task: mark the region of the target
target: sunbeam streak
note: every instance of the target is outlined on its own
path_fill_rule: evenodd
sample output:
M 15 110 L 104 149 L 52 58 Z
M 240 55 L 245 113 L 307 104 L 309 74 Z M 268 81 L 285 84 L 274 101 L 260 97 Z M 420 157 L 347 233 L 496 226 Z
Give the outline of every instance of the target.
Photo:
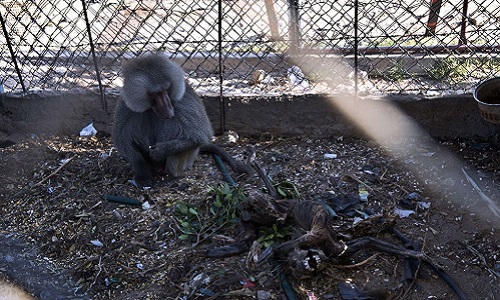
M 463 183 L 454 185 L 454 195 L 451 199 L 459 205 L 469 204 L 466 208 L 472 213 L 476 213 L 489 220 L 496 221 L 497 226 L 500 221 L 499 206 L 500 190 L 492 186 L 491 195 L 487 196 L 483 192 L 466 183 L 472 183 L 464 169 L 468 169 L 470 174 L 474 172 L 473 168 L 434 141 L 423 129 L 416 124 L 414 120 L 403 112 L 387 99 L 377 100 L 357 99 L 353 97 L 338 97 L 332 96 L 329 101 L 346 116 L 359 129 L 370 138 L 386 149 L 389 153 L 402 162 L 408 157 L 408 153 L 415 152 L 414 144 L 403 142 L 409 138 L 417 138 L 425 142 L 426 146 L 433 149 L 440 148 L 439 158 L 430 157 L 427 161 L 427 165 L 423 168 L 430 170 L 436 166 L 443 165 L 440 169 L 439 176 L 434 172 L 419 172 L 413 164 L 405 164 L 414 174 L 434 192 L 443 196 L 443 183 L 442 178 L 450 178 Z M 463 199 L 463 195 L 474 195 L 473 199 Z M 471 189 L 478 192 L 471 194 Z

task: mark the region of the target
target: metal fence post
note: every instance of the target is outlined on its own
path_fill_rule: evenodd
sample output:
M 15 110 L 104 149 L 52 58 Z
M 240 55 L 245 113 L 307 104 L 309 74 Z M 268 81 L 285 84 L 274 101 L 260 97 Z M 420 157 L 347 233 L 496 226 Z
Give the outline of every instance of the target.
M 19 68 L 15 54 L 13 50 L 11 41 L 6 28 L 5 21 L 1 13 L 0 14 L 0 21 L 2 28 L 3 33 L 6 39 L 8 48 L 11 56 L 12 61 L 14 64 L 15 69 L 21 85 L 23 92 L 26 92 L 26 90 L 22 76 Z
M 467 44 L 466 29 L 467 23 L 469 19 L 467 15 L 468 13 L 468 0 L 464 0 L 463 3 L 462 14 L 461 27 L 460 38 L 458 44 L 459 45 L 465 45 Z
M 222 0 L 218 0 L 218 4 L 218 56 L 219 80 L 220 90 L 219 95 L 220 93 L 219 104 L 220 122 L 220 126 L 221 134 L 225 132 L 226 129 L 225 118 L 226 100 L 224 99 L 223 92 L 224 68 L 223 62 L 222 43 L 223 38 L 222 27 L 222 23 L 223 15 L 222 8 L 223 10 Z
M 299 0 L 289 0 L 290 21 L 290 41 L 291 39 L 290 48 L 290 52 L 293 54 L 297 54 L 301 46 L 301 38 L 300 23 L 299 4 Z
M 358 42 L 359 44 L 358 37 L 358 29 L 359 23 L 358 25 L 359 15 L 359 1 L 355 0 L 354 5 L 354 82 L 355 96 L 357 100 L 358 98 Z
M 107 111 L 107 101 L 106 101 L 104 93 L 102 84 L 98 65 L 95 53 L 95 49 L 91 33 L 90 24 L 89 22 L 85 0 L 80 1 L 82 2 L 84 17 L 86 25 L 87 33 L 89 38 L 89 42 L 91 49 L 91 53 L 94 65 L 96 76 L 98 83 L 101 99 L 102 108 L 106 111 Z

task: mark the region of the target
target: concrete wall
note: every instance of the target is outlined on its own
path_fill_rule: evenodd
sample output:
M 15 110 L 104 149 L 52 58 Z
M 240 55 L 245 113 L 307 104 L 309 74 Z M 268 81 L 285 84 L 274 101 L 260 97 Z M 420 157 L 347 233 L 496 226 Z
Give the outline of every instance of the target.
M 277 97 L 247 97 L 225 98 L 227 105 L 225 117 L 226 121 L 226 128 L 237 132 L 242 136 L 257 136 L 263 133 L 286 136 L 295 135 L 334 136 L 359 136 L 360 132 L 356 128 L 332 103 L 328 97 L 319 95 L 289 96 Z M 40 134 L 77 134 L 91 120 L 99 133 L 105 135 L 111 132 L 114 107 L 119 98 L 119 92 L 111 92 L 106 95 L 108 106 L 107 111 L 102 108 L 100 95 L 90 92 L 80 93 L 50 93 L 8 94 L 3 101 L 3 109 L 0 120 L 0 140 L 19 134 L 33 133 Z M 357 104 L 363 107 L 368 107 L 380 101 L 396 105 L 378 107 L 368 113 L 375 127 L 378 120 L 389 120 L 395 129 L 405 121 L 395 116 L 393 109 L 399 108 L 424 129 L 434 137 L 455 138 L 469 138 L 473 137 L 492 138 L 500 133 L 500 125 L 488 123 L 482 120 L 476 103 L 471 95 L 434 99 L 424 99 L 404 97 L 369 98 L 361 99 Z M 203 97 L 207 111 L 216 131 L 220 131 L 220 99 L 216 97 Z M 348 96 L 336 95 L 334 102 L 351 101 Z

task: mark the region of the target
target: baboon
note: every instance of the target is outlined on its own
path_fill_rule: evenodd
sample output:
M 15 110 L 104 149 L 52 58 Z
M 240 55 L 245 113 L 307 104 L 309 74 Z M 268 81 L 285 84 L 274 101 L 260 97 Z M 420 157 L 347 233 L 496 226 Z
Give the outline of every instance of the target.
M 130 60 L 123 68 L 123 84 L 121 96 L 114 115 L 113 140 L 114 145 L 130 164 L 134 175 L 132 183 L 140 188 L 151 187 L 153 174 L 158 173 L 178 177 L 191 167 L 200 150 L 218 154 L 238 173 L 250 173 L 251 168 L 240 162 L 235 161 L 221 148 L 211 143 L 214 133 L 202 102 L 190 85 L 184 80 L 184 73 L 180 66 L 168 59 L 165 54 L 157 53 L 149 53 Z

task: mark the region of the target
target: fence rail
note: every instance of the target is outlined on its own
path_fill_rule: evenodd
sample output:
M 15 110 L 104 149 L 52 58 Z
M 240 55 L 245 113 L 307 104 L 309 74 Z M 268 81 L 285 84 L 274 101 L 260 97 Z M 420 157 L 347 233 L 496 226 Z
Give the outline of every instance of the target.
M 145 0 L 139 1 L 125 0 L 95 1 L 46 0 L 24 1 L 0 0 L 0 21 L 2 25 L 0 75 L 5 91 L 96 89 L 103 94 L 105 89 L 121 86 L 119 74 L 123 61 L 145 51 L 166 51 L 186 69 L 189 79 L 201 93 L 276 94 L 294 92 L 354 92 L 370 94 L 405 93 L 428 94 L 469 92 L 481 79 L 497 76 L 499 72 L 500 0 L 418 0 L 414 1 L 370 0 L 309 1 L 303 0 L 255 0 L 251 1 L 205 0 L 201 1 Z M 309 84 L 299 86 L 290 80 L 290 73 L 294 65 L 299 66 Z

